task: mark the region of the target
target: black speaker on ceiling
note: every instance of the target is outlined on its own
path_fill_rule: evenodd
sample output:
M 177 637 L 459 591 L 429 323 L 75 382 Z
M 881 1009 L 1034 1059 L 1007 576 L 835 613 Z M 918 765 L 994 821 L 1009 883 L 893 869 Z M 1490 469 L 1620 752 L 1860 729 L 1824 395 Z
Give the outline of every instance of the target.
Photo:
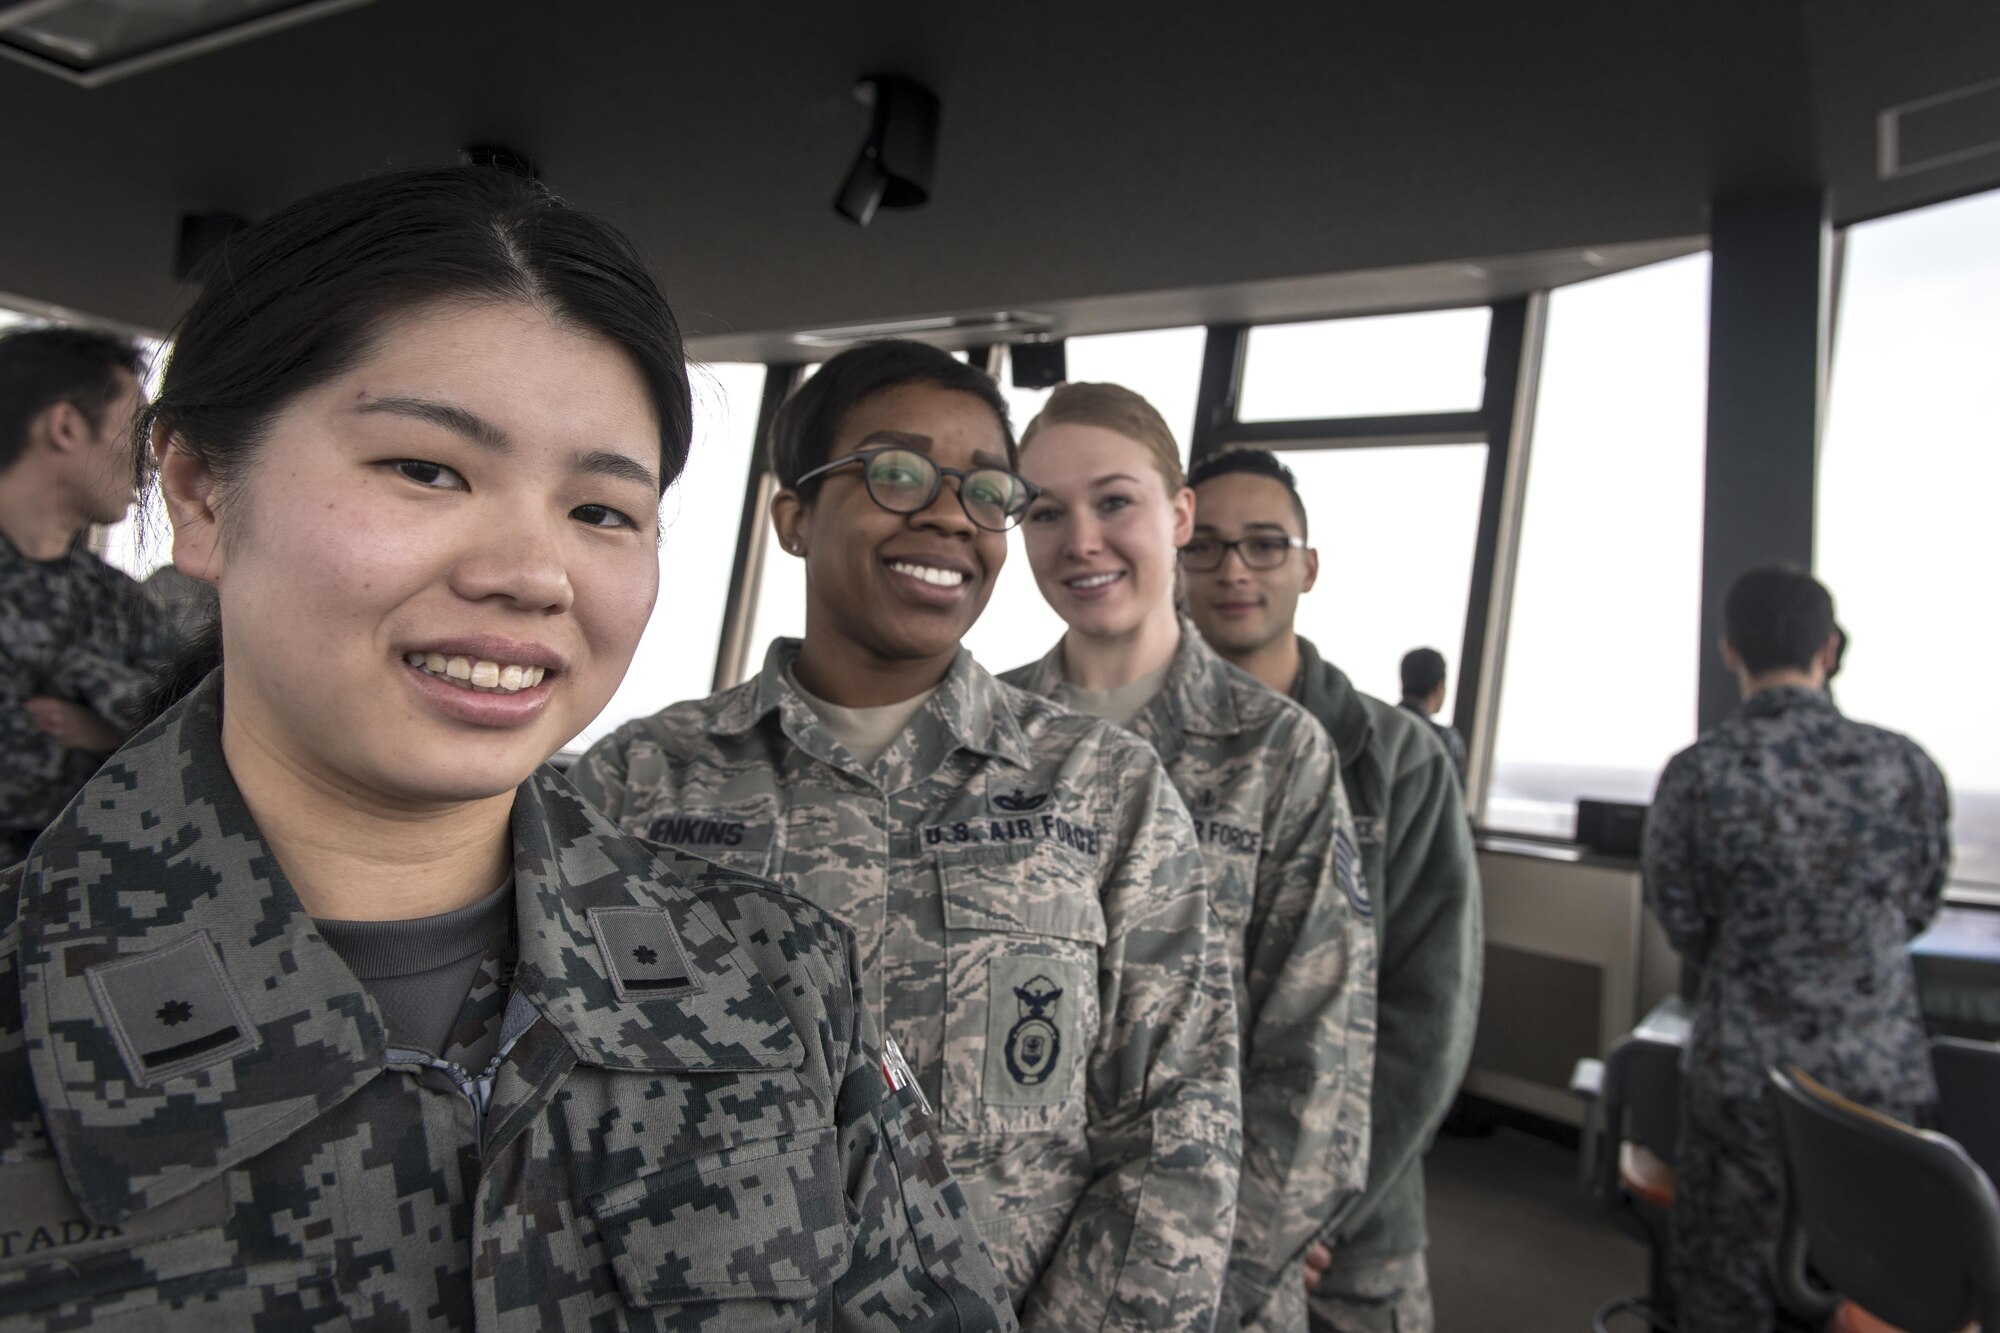
M 1065 342 L 1059 339 L 1013 344 L 1009 349 L 1012 385 L 1018 389 L 1047 389 L 1064 382 L 1067 378 Z
M 870 130 L 834 201 L 835 211 L 860 226 L 868 226 L 878 207 L 912 209 L 928 201 L 935 162 L 940 108 L 939 98 L 925 86 L 903 76 L 879 75 L 864 79 L 855 89 L 856 97 L 873 108 Z
M 178 281 L 205 281 L 207 268 L 220 251 L 228 238 L 249 225 L 246 219 L 233 214 L 220 212 L 200 214 L 181 214 L 171 275 Z

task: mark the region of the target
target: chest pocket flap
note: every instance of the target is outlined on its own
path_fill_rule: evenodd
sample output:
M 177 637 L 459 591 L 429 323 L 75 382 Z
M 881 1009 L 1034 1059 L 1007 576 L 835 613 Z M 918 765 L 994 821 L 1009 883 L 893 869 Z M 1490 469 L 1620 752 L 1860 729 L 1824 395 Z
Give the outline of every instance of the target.
M 786 1138 L 754 1142 L 722 1153 L 676 1163 L 591 1199 L 590 1203 L 628 1304 L 640 1307 L 686 1302 L 753 1298 L 799 1300 L 827 1291 L 848 1267 L 853 1234 L 836 1149 L 836 1130 L 829 1126 Z
M 1025 845 L 950 849 L 938 851 L 945 927 L 953 931 L 977 931 L 1055 937 L 1101 947 L 1108 938 L 1102 908 L 1098 899 L 1095 862 L 1045 841 Z

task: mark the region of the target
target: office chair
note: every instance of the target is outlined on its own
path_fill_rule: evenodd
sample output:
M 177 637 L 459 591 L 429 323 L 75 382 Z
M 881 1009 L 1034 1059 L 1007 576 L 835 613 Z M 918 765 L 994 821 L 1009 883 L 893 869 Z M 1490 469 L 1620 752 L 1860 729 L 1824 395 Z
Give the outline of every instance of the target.
M 1608 1321 L 1620 1315 L 1634 1316 L 1650 1328 L 1671 1333 L 1673 1301 L 1668 1275 L 1670 1216 L 1673 1197 L 1675 1144 L 1678 1133 L 1679 1043 L 1636 1032 L 1619 1040 L 1605 1061 L 1579 1060 L 1572 1078 L 1571 1091 L 1585 1102 L 1585 1120 L 1580 1147 L 1580 1181 L 1587 1196 L 1613 1224 L 1649 1247 L 1648 1290 L 1643 1297 L 1624 1297 L 1597 1310 L 1592 1321 L 1596 1333 L 1608 1333 Z
M 1775 1276 L 1780 1301 L 1798 1317 L 1829 1319 L 1838 1333 L 1887 1327 L 1907 1333 L 1958 1333 L 1974 1320 L 1989 1333 L 2000 1329 L 2000 1202 L 1992 1182 L 1957 1143 L 1941 1134 L 1913 1128 L 1834 1094 L 1796 1067 L 1770 1072 L 1789 1189 Z

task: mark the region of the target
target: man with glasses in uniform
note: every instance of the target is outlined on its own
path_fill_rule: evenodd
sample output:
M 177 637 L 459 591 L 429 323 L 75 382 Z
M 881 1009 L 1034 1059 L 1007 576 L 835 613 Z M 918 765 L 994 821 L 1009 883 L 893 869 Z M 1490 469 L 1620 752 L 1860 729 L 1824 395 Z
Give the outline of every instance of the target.
M 1307 517 L 1291 471 L 1267 450 L 1237 449 L 1205 458 L 1188 475 L 1197 497 L 1193 536 L 1181 553 L 1188 612 L 1207 641 L 1227 660 L 1305 706 L 1332 735 L 1354 817 L 1378 942 L 1377 1027 L 1368 1182 L 1360 1202 L 1331 1225 L 1308 1257 L 1311 1326 L 1316 1333 L 1357 1333 L 1371 1329 L 1428 1330 L 1433 1324 L 1427 1274 L 1422 1157 L 1452 1103 L 1468 1061 L 1477 1014 L 1482 954 L 1480 887 L 1460 784 L 1449 756 L 1423 720 L 1361 692 L 1293 628 L 1298 599 L 1318 581 L 1318 555 L 1308 544 Z

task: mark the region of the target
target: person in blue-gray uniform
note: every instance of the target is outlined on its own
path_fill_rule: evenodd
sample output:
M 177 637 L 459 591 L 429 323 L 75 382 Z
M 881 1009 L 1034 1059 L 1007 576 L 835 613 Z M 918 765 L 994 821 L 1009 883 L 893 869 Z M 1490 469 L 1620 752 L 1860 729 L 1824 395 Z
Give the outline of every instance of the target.
M 141 357 L 129 341 L 77 328 L 45 327 L 0 336 L 0 869 L 21 859 L 34 839 L 140 720 L 143 698 L 172 644 L 165 621 L 138 583 L 85 547 L 88 527 L 119 522 L 133 501 L 132 428 L 144 398 L 138 379 Z
M 1767 1089 L 1769 1069 L 1794 1065 L 1851 1100 L 1903 1120 L 1923 1118 L 1936 1096 L 1907 945 L 1938 913 L 1949 862 L 1948 797 L 1942 774 L 1921 748 L 1903 736 L 1842 717 L 1823 689 L 1841 645 L 1828 590 L 1800 569 L 1767 567 L 1743 575 L 1726 595 L 1723 653 L 1743 692 L 1741 707 L 1668 763 L 1654 798 L 1643 847 L 1644 896 L 1678 951 L 1701 971 L 1685 1059 L 1670 1263 L 1682 1333 L 1771 1329 L 1776 1307 L 1768 1277 L 1782 1220 L 1783 1170 Z

